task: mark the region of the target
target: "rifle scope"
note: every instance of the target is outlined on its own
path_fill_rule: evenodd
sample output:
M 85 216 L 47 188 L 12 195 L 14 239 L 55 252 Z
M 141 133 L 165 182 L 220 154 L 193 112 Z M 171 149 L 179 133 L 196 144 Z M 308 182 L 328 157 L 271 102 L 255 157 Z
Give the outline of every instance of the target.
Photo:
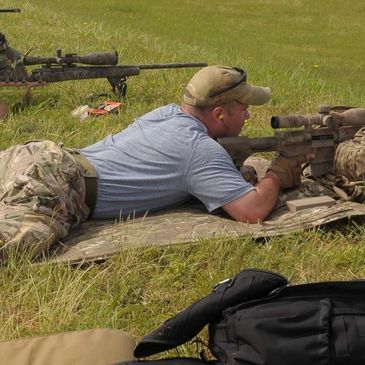
M 71 65 L 77 63 L 81 64 L 94 65 L 116 65 L 118 62 L 118 54 L 115 52 L 106 52 L 102 53 L 98 52 L 92 53 L 85 55 L 70 54 L 66 54 L 62 57 L 60 50 L 57 51 L 56 57 L 28 56 L 24 56 L 23 61 L 23 65 L 37 65 L 41 64 L 48 65 L 54 64 L 61 65 Z
M 318 125 L 322 125 L 322 121 L 323 115 L 319 114 L 312 115 L 295 115 L 275 116 L 271 117 L 271 124 L 272 128 L 276 129 L 281 128 L 296 128 L 305 126 Z

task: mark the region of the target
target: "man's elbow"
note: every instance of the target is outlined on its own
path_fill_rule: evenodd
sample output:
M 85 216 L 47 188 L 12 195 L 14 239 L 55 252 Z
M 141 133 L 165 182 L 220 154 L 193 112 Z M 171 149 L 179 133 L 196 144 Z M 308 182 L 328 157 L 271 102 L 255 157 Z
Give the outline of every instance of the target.
M 229 209 L 232 207 L 224 207 L 224 209 L 230 216 L 232 218 L 237 221 L 245 223 L 255 224 L 259 222 L 264 220 L 268 215 L 269 213 L 267 210 L 259 209 L 259 207 L 251 207 L 251 209 L 249 209 L 238 207 L 233 207 L 236 209 Z
M 267 194 L 266 195 L 260 194 L 255 190 L 253 190 L 235 200 L 223 206 L 223 208 L 234 220 L 246 223 L 254 224 L 264 220 L 269 215 L 275 204 L 277 199 L 277 194 L 271 196 Z
M 239 216 L 234 218 L 235 220 L 240 222 L 252 224 L 256 224 L 263 221 L 267 216 L 268 214 L 265 212 L 255 211 L 251 211 L 253 212 L 242 213 L 238 215 Z

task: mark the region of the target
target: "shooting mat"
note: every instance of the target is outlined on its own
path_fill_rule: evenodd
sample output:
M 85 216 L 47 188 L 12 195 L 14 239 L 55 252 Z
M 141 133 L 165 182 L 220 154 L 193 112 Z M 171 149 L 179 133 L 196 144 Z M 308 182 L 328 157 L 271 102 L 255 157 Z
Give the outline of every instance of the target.
M 206 238 L 248 235 L 254 238 L 276 236 L 308 229 L 346 218 L 358 216 L 365 216 L 365 205 L 352 202 L 340 202 L 330 207 L 319 206 L 294 212 L 289 211 L 286 205 L 286 201 L 307 197 L 312 197 L 324 195 L 334 196 L 333 192 L 313 180 L 303 179 L 301 187 L 286 194 L 281 194 L 278 204 L 266 221 L 256 224 L 250 224 L 235 222 L 222 212 L 215 214 L 209 214 L 200 202 L 191 202 L 181 206 L 142 217 L 109 221 L 103 221 L 91 220 L 84 223 L 69 235 L 67 239 L 57 245 L 48 259 L 52 261 L 74 263 L 104 259 L 111 256 L 126 247 L 144 247 L 170 245 L 180 243 L 194 242 L 201 238 Z M 259 176 L 262 176 L 268 164 L 267 160 L 252 158 L 250 163 L 255 166 Z

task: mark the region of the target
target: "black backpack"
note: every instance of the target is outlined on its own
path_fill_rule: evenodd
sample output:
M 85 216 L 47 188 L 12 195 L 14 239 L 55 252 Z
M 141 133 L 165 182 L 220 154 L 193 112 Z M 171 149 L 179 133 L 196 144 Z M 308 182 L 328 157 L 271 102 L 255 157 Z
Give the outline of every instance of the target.
M 212 361 L 217 364 L 271 365 L 365 365 L 365 281 L 337 282 L 327 282 L 290 286 L 283 276 L 274 273 L 250 269 L 241 272 L 232 279 L 223 282 L 213 289 L 212 293 L 196 302 L 166 322 L 159 328 L 143 338 L 136 347 L 134 353 L 136 357 L 144 357 L 170 349 L 191 340 L 205 325 L 209 323 L 209 349 L 217 360 Z M 161 362 L 169 365 L 182 363 L 193 365 L 204 361 L 185 358 L 187 359 L 168 359 Z

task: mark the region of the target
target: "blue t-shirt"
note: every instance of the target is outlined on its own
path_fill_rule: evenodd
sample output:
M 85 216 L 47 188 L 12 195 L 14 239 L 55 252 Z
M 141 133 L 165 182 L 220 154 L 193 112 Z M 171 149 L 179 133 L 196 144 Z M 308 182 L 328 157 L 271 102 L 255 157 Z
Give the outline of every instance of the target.
M 206 127 L 197 119 L 183 112 L 177 104 L 171 104 L 152 111 L 139 118 L 117 135 L 110 135 L 98 142 L 81 150 L 97 169 L 98 181 L 97 202 L 92 217 L 98 219 L 105 219 L 157 210 L 184 202 L 192 195 L 199 199 L 210 212 L 228 203 L 254 189 L 252 185 L 244 180 L 227 153 L 217 142 L 208 136 Z

